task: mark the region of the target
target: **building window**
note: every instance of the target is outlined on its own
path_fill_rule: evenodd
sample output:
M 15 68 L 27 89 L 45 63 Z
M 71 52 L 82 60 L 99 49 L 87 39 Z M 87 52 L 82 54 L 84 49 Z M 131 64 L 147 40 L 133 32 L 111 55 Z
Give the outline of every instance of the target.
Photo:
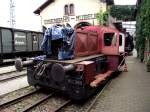
M 65 5 L 64 8 L 64 13 L 65 15 L 69 15 L 69 9 L 68 5 Z
M 74 4 L 67 4 L 69 5 L 65 5 L 64 8 L 64 14 L 67 15 L 74 15 Z
M 74 4 L 70 4 L 70 15 L 74 15 Z

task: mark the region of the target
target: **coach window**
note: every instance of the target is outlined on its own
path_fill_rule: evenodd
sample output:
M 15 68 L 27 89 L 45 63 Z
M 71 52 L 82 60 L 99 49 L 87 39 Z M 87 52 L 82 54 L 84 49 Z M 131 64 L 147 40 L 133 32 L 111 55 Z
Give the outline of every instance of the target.
M 104 36 L 104 45 L 107 46 L 111 46 L 114 34 L 115 33 L 105 33 Z
M 68 5 L 65 5 L 64 8 L 64 15 L 69 15 L 69 11 L 68 13 L 69 9 Z
M 70 4 L 70 15 L 74 15 L 74 4 Z

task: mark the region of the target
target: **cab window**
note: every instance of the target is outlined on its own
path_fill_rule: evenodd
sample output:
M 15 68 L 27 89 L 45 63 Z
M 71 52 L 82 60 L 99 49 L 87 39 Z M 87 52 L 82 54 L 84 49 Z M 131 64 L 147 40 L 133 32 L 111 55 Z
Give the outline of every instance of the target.
M 104 36 L 104 45 L 107 46 L 115 45 L 116 47 L 117 39 L 116 34 L 114 33 L 105 33 Z

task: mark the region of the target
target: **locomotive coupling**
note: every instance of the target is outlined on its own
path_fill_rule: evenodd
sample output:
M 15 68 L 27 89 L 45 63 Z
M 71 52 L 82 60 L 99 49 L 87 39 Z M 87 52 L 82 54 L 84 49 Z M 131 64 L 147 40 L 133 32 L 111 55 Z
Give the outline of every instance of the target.
M 15 65 L 16 70 L 21 71 L 23 70 L 23 67 L 26 67 L 32 64 L 33 64 L 33 60 L 23 61 L 19 58 L 17 60 L 16 58 Z

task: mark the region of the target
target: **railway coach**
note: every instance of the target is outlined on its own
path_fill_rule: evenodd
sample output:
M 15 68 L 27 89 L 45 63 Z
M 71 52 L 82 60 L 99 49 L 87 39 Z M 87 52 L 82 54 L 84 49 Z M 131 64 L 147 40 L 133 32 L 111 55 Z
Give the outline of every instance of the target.
M 24 58 L 26 57 L 39 55 L 43 52 L 40 50 L 40 46 L 43 39 L 43 33 L 41 32 L 30 31 L 18 29 L 7 28 L 5 27 L 0 27 L 0 60 L 1 64 L 5 59 L 12 59 L 18 57 Z

